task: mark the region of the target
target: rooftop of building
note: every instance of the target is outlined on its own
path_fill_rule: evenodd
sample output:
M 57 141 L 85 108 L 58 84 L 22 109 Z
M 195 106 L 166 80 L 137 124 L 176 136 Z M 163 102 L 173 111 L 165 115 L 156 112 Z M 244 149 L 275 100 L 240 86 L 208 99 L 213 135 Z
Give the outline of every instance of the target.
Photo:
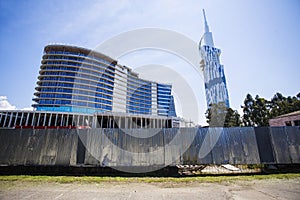
M 49 44 L 45 46 L 44 51 L 48 51 L 52 49 L 50 48 L 55 48 L 56 50 L 60 50 L 64 51 L 68 50 L 72 51 L 76 51 L 82 53 L 86 55 L 91 55 L 99 57 L 104 59 L 110 62 L 117 64 L 117 60 L 114 59 L 108 56 L 97 51 L 86 48 L 73 45 L 68 44 L 52 43 L 54 44 Z
M 296 111 L 289 113 L 278 116 L 273 119 L 275 119 L 287 117 L 296 116 L 300 115 L 300 110 Z
M 82 47 L 71 44 L 59 43 L 49 43 L 44 47 L 44 51 L 51 50 L 49 49 L 54 48 L 57 50 L 64 50 L 78 51 L 84 54 L 89 55 L 93 55 L 104 59 L 115 64 L 124 69 L 128 70 L 129 74 L 134 77 L 138 78 L 144 81 L 150 82 L 163 85 L 167 85 L 172 86 L 172 83 L 164 83 L 146 79 L 142 78 L 139 77 L 139 73 L 136 72 L 131 68 L 127 66 L 120 64 L 117 60 L 106 55 L 96 50 L 92 50 L 85 47 Z

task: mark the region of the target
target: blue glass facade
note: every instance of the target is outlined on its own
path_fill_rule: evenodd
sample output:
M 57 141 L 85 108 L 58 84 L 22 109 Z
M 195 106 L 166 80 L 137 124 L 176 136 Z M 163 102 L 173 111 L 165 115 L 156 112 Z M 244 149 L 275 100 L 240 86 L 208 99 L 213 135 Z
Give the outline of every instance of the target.
M 220 49 L 219 49 L 205 45 L 199 48 L 202 48 L 202 53 L 204 66 L 203 69 L 205 86 L 205 90 L 207 103 L 207 107 L 210 107 L 211 104 L 215 104 L 219 102 L 224 102 L 227 108 L 228 106 L 229 108 L 229 100 L 228 93 L 224 71 L 224 67 L 220 64 L 220 60 L 219 57 L 221 53 Z
M 211 104 L 216 104 L 220 102 L 225 103 L 226 107 L 229 107 L 229 99 L 225 76 L 224 71 L 224 66 L 220 62 L 220 58 L 221 50 L 214 47 L 213 37 L 212 36 L 212 32 L 210 32 L 208 24 L 206 18 L 205 12 L 203 9 L 204 21 L 204 28 L 205 32 L 200 41 L 199 45 L 199 49 L 202 60 L 201 59 L 200 66 L 204 75 L 205 89 L 207 105 L 208 109 Z
M 158 108 L 157 113 L 158 111 L 158 115 L 165 116 L 176 116 L 176 115 L 173 96 L 172 97 L 171 92 L 172 86 L 167 84 L 157 84 L 157 102 Z
M 152 114 L 152 108 L 151 87 L 151 82 L 147 81 L 145 81 L 136 77 L 130 75 L 128 76 L 127 91 L 127 100 L 126 105 L 127 109 L 127 113 L 138 114 Z
M 171 95 L 169 107 L 168 117 L 176 117 L 177 116 L 176 112 L 175 107 L 174 97 L 172 96 Z
M 97 112 L 112 111 L 112 107 L 115 67 L 116 63 L 114 60 L 110 60 L 98 53 L 94 53 L 86 49 L 61 45 L 50 45 L 45 47 L 40 73 L 38 79 L 34 101 L 37 103 L 32 105 L 38 110 L 43 111 L 57 111 L 68 112 L 91 113 Z
M 159 84 L 154 82 L 141 79 L 130 68 L 118 64 L 117 61 L 98 52 L 79 47 L 62 45 L 49 45 L 45 47 L 38 78 L 33 107 L 38 111 L 73 112 L 79 113 L 112 112 L 120 112 L 132 114 L 154 115 L 165 116 L 176 116 L 174 101 L 171 94 L 172 86 L 167 84 Z

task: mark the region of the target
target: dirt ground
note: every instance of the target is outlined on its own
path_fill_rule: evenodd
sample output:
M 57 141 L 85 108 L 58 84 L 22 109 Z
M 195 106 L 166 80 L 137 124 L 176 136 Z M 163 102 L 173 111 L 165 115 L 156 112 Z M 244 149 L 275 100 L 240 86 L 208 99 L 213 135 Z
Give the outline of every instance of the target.
M 85 184 L 75 183 L 68 184 L 50 183 L 16 182 L 0 182 L 0 199 L 5 200 L 30 199 L 34 200 L 63 199 L 101 199 L 114 200 L 119 199 L 156 200 L 165 199 L 169 200 L 174 199 L 183 200 L 206 199 L 204 200 L 213 199 L 265 199 L 263 200 L 272 199 L 295 199 L 300 200 L 300 178 L 290 179 L 275 179 L 248 181 L 237 181 L 228 183 L 224 182 L 220 183 L 139 183 L 119 183 L 108 183 L 110 182 Z

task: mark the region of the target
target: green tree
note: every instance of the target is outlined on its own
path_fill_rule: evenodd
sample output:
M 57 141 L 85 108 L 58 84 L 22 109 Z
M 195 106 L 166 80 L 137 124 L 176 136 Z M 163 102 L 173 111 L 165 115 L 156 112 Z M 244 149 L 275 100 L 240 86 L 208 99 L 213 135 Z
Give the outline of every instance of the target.
M 300 110 L 300 94 L 299 92 L 296 96 L 292 97 L 291 96 L 285 97 L 280 93 L 276 93 L 273 97 L 270 102 L 270 118 L 274 118 L 280 115 L 286 114 L 292 112 L 299 110 Z
M 251 94 L 247 94 L 245 99 L 244 101 L 244 105 L 240 107 L 243 108 L 243 114 L 244 112 L 242 119 L 244 126 L 253 126 L 255 125 L 253 121 L 254 115 L 253 117 L 254 106 L 254 102 L 255 102 Z
M 253 117 L 253 121 L 255 125 L 260 126 L 269 126 L 269 101 L 256 95 L 254 104 Z
M 285 97 L 280 93 L 276 93 L 273 97 L 270 102 L 270 118 L 273 118 L 282 114 L 283 113 L 284 113 L 282 109 L 281 110 L 282 104 L 282 103 L 285 99 Z
M 210 127 L 228 127 L 241 126 L 241 121 L 240 116 L 237 111 L 230 108 L 227 108 L 224 102 L 220 102 L 216 104 L 211 104 L 209 108 L 207 109 L 206 113 L 207 123 L 208 123 Z
M 244 101 L 244 105 L 242 106 L 243 110 L 243 122 L 244 126 L 268 126 L 269 116 L 269 103 L 266 99 L 262 98 L 257 95 L 256 95 L 255 99 L 249 94 L 248 93 Z
M 241 117 L 237 110 L 234 110 L 230 108 L 229 109 L 228 107 L 227 112 L 225 119 L 224 127 L 238 127 L 242 125 Z
M 260 97 L 258 95 L 254 98 L 249 94 L 247 94 L 242 107 L 243 109 L 243 118 L 242 116 L 244 126 L 269 126 L 268 120 L 272 118 L 295 111 L 300 110 L 300 93 L 293 97 L 289 96 L 285 97 L 280 93 L 276 93 L 270 101 Z

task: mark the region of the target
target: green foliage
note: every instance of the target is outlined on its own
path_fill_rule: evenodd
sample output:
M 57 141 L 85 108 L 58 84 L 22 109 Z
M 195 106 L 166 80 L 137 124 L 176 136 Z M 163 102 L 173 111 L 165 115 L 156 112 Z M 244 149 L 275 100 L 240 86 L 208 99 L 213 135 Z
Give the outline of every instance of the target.
M 267 126 L 269 125 L 268 121 L 272 118 L 295 111 L 300 110 L 300 93 L 295 97 L 285 97 L 280 93 L 276 93 L 270 101 L 260 97 L 257 94 L 254 100 L 251 94 L 247 94 L 243 106 L 241 106 L 243 109 L 243 118 L 242 116 L 244 126 Z
M 297 96 L 293 97 L 288 96 L 287 98 L 282 95 L 283 94 L 277 93 L 273 96 L 273 97 L 270 102 L 270 118 L 272 118 L 295 111 L 300 110 L 300 93 L 297 94 Z
M 212 104 L 211 103 L 210 108 L 207 109 L 206 113 L 207 123 L 208 123 L 210 127 L 232 127 L 239 126 L 241 125 L 241 121 L 240 116 L 237 111 L 230 108 L 227 108 L 224 102 L 220 102 L 217 104 Z
M 251 94 L 247 94 L 247 95 L 244 101 L 244 105 L 242 106 L 244 115 L 243 116 L 243 120 L 244 126 L 268 126 L 269 115 L 268 102 L 266 99 L 262 98 L 257 95 L 256 96 L 253 100 L 253 98 Z
M 237 111 L 230 108 L 227 108 L 224 102 L 220 102 L 217 104 L 213 104 L 207 109 L 206 113 L 207 123 L 212 127 L 224 127 L 247 126 L 269 126 L 269 120 L 278 116 L 281 115 L 300 110 L 300 92 L 296 96 L 290 97 L 292 96 L 285 97 L 280 93 L 276 93 L 271 100 L 265 99 L 256 95 L 254 99 L 251 94 L 247 94 L 244 103 L 241 107 L 243 110 L 243 114 L 242 119 Z
M 244 101 L 244 106 L 242 106 L 244 115 L 243 116 L 243 122 L 245 126 L 254 126 L 253 118 L 254 118 L 253 114 L 254 108 L 254 100 L 250 94 L 247 94 L 247 95 Z
M 242 125 L 241 117 L 238 112 L 237 110 L 234 110 L 230 108 L 228 108 L 226 116 L 225 121 L 224 127 L 238 127 Z
M 108 177 L 84 176 L 80 177 L 72 176 L 26 176 L 22 175 L 16 176 L 15 175 L 9 176 L 0 176 L 0 188 L 9 183 L 15 183 L 17 182 L 26 184 L 31 183 L 35 183 L 39 184 L 44 183 L 56 183 L 60 184 L 69 183 L 80 183 L 84 184 L 84 183 L 88 184 L 93 183 L 116 183 L 114 182 L 121 183 L 186 183 L 201 182 L 199 183 L 205 182 L 218 183 L 222 182 L 243 181 L 248 181 L 268 179 L 296 179 L 300 178 L 300 174 L 280 174 L 260 175 L 256 175 L 246 176 L 242 175 L 232 176 L 205 176 L 183 177 L 179 178 L 165 177 Z

